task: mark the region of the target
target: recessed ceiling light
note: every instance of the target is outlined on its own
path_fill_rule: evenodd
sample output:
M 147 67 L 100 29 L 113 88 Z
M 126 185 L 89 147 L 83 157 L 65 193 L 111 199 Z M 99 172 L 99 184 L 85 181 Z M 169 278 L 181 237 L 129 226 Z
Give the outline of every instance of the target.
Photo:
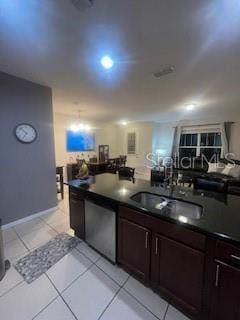
M 196 106 L 195 104 L 187 104 L 186 106 L 186 110 L 190 111 L 194 109 Z
M 128 124 L 127 121 L 123 121 L 120 123 L 124 126 L 126 126 Z
M 101 65 L 106 69 L 110 69 L 114 66 L 114 62 L 112 58 L 109 56 L 106 56 L 102 57 L 101 61 Z

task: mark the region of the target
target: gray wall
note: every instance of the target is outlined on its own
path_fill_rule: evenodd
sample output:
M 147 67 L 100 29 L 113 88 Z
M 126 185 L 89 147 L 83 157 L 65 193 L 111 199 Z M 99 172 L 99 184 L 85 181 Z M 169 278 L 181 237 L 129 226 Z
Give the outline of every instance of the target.
M 52 94 L 50 88 L 43 86 L 0 72 L 0 181 L 1 185 L 0 190 L 0 215 L 3 225 L 53 207 L 57 205 L 56 191 L 55 160 L 53 128 Z M 31 144 L 22 144 L 15 138 L 14 131 L 15 126 L 22 122 L 31 124 L 37 129 L 38 137 L 36 141 Z

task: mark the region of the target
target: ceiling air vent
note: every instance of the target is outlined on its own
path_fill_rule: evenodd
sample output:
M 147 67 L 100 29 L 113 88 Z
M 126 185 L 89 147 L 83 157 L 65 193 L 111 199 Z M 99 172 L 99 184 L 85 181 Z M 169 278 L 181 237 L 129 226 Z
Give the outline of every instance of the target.
M 78 10 L 83 11 L 87 9 L 92 7 L 95 1 L 96 0 L 71 0 L 73 5 L 78 9 Z
M 163 76 L 173 73 L 176 71 L 174 66 L 165 66 L 167 67 L 163 67 L 160 71 L 153 73 L 153 76 L 158 79 Z

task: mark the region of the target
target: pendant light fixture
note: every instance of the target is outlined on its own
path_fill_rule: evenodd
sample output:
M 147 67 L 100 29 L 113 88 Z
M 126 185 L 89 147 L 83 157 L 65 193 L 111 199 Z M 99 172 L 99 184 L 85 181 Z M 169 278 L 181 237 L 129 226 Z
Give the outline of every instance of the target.
M 84 124 L 81 120 L 81 114 L 82 110 L 78 110 L 77 120 L 76 123 L 75 123 L 70 126 L 70 130 L 74 132 L 88 131 L 90 130 L 90 126 L 88 124 Z

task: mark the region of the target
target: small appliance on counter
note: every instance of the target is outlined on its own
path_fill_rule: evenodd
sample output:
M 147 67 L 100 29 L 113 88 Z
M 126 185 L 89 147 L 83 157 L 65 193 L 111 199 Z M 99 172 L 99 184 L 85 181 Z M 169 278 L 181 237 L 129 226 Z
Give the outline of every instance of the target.
M 5 260 L 4 255 L 3 241 L 1 227 L 1 218 L 0 220 L 0 282 L 4 277 L 6 272 L 10 267 L 10 262 L 7 260 Z

